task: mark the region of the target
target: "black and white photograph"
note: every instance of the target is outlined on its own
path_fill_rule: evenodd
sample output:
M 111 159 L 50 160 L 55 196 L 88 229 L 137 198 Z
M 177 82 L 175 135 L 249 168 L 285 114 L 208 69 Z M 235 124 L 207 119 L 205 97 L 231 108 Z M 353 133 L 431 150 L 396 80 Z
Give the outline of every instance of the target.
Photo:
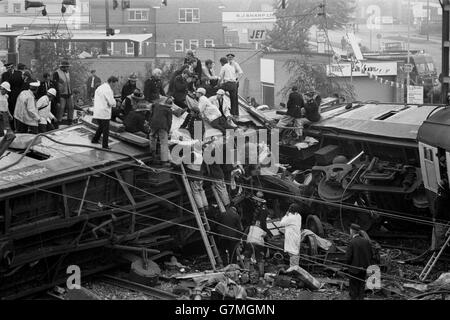
M 62 300 L 146 301 L 142 308 L 159 311 L 159 319 L 246 317 L 277 318 L 292 316 L 301 300 L 306 309 L 318 308 L 314 303 L 330 303 L 329 311 L 349 300 L 383 304 L 402 301 L 450 300 L 450 0 L 0 0 L 0 300 L 24 300 L 43 305 Z M 350 314 L 349 304 L 342 312 Z

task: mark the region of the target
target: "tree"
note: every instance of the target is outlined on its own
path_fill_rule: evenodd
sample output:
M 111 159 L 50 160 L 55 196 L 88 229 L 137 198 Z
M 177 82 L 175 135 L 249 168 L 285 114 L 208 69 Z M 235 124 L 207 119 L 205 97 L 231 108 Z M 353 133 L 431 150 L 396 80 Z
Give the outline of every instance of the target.
M 300 92 L 316 91 L 320 93 L 322 97 L 328 97 L 337 94 L 341 97 L 344 97 L 348 101 L 354 100 L 354 86 L 348 81 L 327 76 L 326 70 L 326 66 L 322 64 L 314 64 L 308 63 L 300 58 L 286 60 L 285 67 L 289 72 L 292 75 L 287 84 L 281 91 L 282 95 L 287 96 L 289 91 L 293 86 L 297 86 Z
M 275 49 L 305 51 L 308 47 L 309 33 L 310 27 L 316 26 L 326 30 L 340 28 L 350 21 L 351 15 L 355 8 L 346 0 L 338 0 L 326 1 L 324 7 L 321 7 L 325 2 L 314 0 L 298 0 L 294 1 L 289 1 L 286 9 L 279 9 L 275 11 L 276 23 L 272 31 L 268 32 L 268 39 L 264 44 Z M 322 15 L 325 11 L 326 15 Z
M 76 53 L 70 50 L 68 44 L 70 36 L 66 34 L 52 32 L 43 36 L 42 40 L 39 41 L 40 45 L 39 54 L 37 58 L 36 69 L 36 74 L 40 76 L 46 72 L 52 73 L 57 70 L 62 60 L 67 59 L 71 65 L 70 74 L 71 85 L 74 92 L 78 91 L 82 98 L 85 96 L 85 82 L 89 75 L 89 65 L 81 62 Z M 54 42 L 54 40 L 58 38 L 62 40 Z

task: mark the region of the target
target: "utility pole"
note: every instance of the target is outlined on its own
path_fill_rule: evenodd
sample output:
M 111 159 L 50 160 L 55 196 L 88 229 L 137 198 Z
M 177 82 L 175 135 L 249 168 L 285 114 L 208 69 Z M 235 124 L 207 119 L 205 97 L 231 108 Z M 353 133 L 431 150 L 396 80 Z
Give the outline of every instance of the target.
M 448 105 L 447 95 L 449 91 L 449 87 L 450 79 L 449 75 L 450 43 L 450 0 L 443 0 L 442 3 L 443 22 L 442 25 L 442 81 L 441 98 L 443 103 Z
M 429 0 L 427 0 L 427 25 L 426 23 L 427 29 L 427 41 L 429 41 L 429 27 L 430 11 L 430 5 Z
M 408 13 L 408 31 L 407 50 L 408 50 L 407 57 L 407 64 L 410 65 L 410 26 L 411 14 L 410 16 L 411 10 L 411 0 L 408 0 L 408 9 L 407 7 Z M 410 70 L 408 70 L 407 75 L 406 87 L 407 97 L 408 97 L 409 88 L 410 82 Z
M 109 21 L 109 0 L 105 0 L 105 25 L 106 35 L 109 35 L 109 28 L 110 30 Z M 103 41 L 102 46 L 102 54 L 107 54 L 107 49 L 108 43 L 107 41 Z

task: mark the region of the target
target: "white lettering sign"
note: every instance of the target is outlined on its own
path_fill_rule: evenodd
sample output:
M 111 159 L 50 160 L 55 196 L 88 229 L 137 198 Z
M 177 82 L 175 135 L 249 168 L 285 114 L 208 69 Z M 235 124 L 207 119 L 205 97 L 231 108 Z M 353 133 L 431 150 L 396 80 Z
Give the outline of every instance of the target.
M 223 12 L 222 15 L 223 23 L 242 22 L 275 22 L 276 18 L 273 12 Z
M 252 42 L 259 41 L 265 41 L 266 39 L 266 30 L 262 29 L 263 30 L 257 29 L 249 29 L 248 32 L 248 41 L 254 41 Z
M 410 104 L 423 104 L 423 86 L 408 86 L 407 93 L 407 103 Z
M 361 62 L 353 65 L 353 66 L 349 63 L 344 63 L 327 65 L 327 76 L 332 77 L 368 77 L 370 74 L 378 76 L 397 76 L 397 62 L 385 62 L 381 63 L 377 62 Z

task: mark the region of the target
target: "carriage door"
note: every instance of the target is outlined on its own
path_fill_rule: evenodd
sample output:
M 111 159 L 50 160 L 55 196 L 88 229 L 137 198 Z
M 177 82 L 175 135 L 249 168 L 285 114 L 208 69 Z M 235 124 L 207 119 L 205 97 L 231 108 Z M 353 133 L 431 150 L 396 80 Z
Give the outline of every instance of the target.
M 419 142 L 419 151 L 421 162 L 421 169 L 425 188 L 435 193 L 439 192 L 438 191 L 438 183 L 440 179 L 440 174 L 439 163 L 438 152 L 437 148 Z

